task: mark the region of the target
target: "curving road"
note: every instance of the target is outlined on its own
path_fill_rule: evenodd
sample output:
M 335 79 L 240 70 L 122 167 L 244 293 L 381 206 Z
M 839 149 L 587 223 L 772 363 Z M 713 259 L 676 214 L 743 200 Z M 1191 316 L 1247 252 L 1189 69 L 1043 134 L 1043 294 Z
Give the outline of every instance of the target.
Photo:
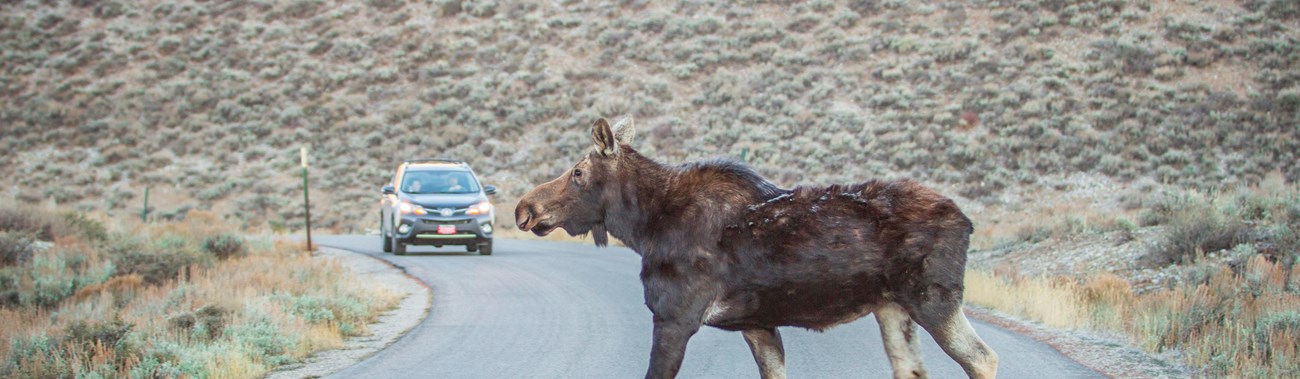
M 316 240 L 323 245 L 379 257 L 402 267 L 432 288 L 433 302 L 429 316 L 400 340 L 369 358 L 330 377 L 343 378 L 637 378 L 645 375 L 651 343 L 651 315 L 643 303 L 639 274 L 639 257 L 628 249 L 554 242 L 497 240 L 493 256 L 470 255 L 459 248 L 415 248 L 405 257 L 380 252 L 378 236 L 325 236 Z M 890 378 L 891 374 L 874 318 L 867 317 L 822 333 L 783 327 L 789 377 L 795 378 Z M 999 376 L 1007 378 L 1095 378 L 1103 376 L 1059 354 L 1051 347 L 1014 333 L 972 320 L 979 335 L 1001 355 Z M 740 334 L 704 327 L 690 342 L 680 378 L 757 378 L 759 373 Z M 932 378 L 958 378 L 966 375 L 924 332 L 923 357 Z

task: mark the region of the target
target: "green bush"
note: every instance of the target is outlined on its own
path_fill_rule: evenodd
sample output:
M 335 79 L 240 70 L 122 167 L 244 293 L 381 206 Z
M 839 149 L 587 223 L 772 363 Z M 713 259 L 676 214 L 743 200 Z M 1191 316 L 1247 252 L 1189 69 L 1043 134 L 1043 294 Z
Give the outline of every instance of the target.
M 56 245 L 47 251 L 36 253 L 20 264 L 7 267 L 0 267 L 0 305 L 47 307 L 56 305 L 82 288 L 102 283 L 108 279 L 115 271 L 113 263 L 94 258 L 93 254 L 79 247 L 70 248 Z
M 106 240 L 108 236 L 107 230 L 104 225 L 100 221 L 87 217 L 84 213 L 78 212 L 70 212 L 64 214 L 63 219 L 64 226 L 77 235 L 83 237 L 89 242 L 101 242 Z
M 128 236 L 116 235 L 107 242 L 106 252 L 115 265 L 119 275 L 139 274 L 148 284 L 159 284 L 175 278 L 191 265 L 208 266 L 214 261 L 214 256 L 200 251 L 189 241 L 179 237 L 165 236 L 154 241 L 148 241 Z
M 265 365 L 276 366 L 292 361 L 291 353 L 298 343 L 298 338 L 282 333 L 276 323 L 269 320 L 267 315 L 254 315 L 250 319 L 226 329 L 224 335 L 237 345 L 244 346 L 252 356 L 261 356 Z
M 202 241 L 202 249 L 206 252 L 221 260 L 232 258 L 245 256 L 247 253 L 247 249 L 241 237 L 229 234 L 222 234 L 206 238 Z
M 1186 264 L 1194 262 L 1200 255 L 1227 249 L 1248 241 L 1251 234 L 1251 228 L 1240 220 L 1224 216 L 1207 205 L 1188 204 L 1188 208 L 1176 209 L 1169 216 L 1163 237 L 1149 248 L 1144 260 L 1149 264 L 1157 266 L 1172 264 Z
M 171 327 L 185 331 L 193 338 L 204 338 L 210 340 L 221 336 L 226 326 L 230 321 L 231 311 L 215 305 L 206 305 L 191 312 L 186 312 L 168 317 L 168 321 Z
M 365 322 L 364 318 L 368 311 L 367 306 L 350 297 L 330 298 L 316 296 L 280 294 L 272 297 L 272 300 L 281 303 L 290 314 L 298 316 L 310 323 L 334 323 L 346 335 L 354 335 Z
M 73 376 L 72 368 L 62 363 L 59 358 L 59 343 L 42 333 L 34 335 L 25 339 L 16 338 L 10 341 L 10 354 L 6 361 L 12 366 L 8 367 L 0 367 L 0 373 L 17 378 L 65 378 Z
M 81 346 L 78 350 L 88 350 L 97 344 L 108 347 L 119 348 L 126 342 L 125 338 L 134 326 L 119 320 L 111 320 L 103 323 L 97 323 L 82 321 L 75 322 L 65 331 L 66 335 L 61 344 L 68 345 L 73 344 Z M 72 347 L 65 347 L 64 350 L 72 350 Z
M 117 377 L 116 368 L 138 359 L 141 348 L 127 340 L 134 326 L 115 319 L 103 322 L 75 321 L 59 335 L 49 336 L 41 332 L 28 338 L 16 338 L 10 341 L 10 355 L 7 360 L 13 367 L 0 367 L 0 372 L 8 377 L 27 378 L 52 378 L 59 377 L 98 378 Z M 110 361 L 87 365 L 83 358 L 81 365 L 68 364 L 74 359 L 70 354 L 95 351 L 99 346 L 112 352 L 107 357 Z

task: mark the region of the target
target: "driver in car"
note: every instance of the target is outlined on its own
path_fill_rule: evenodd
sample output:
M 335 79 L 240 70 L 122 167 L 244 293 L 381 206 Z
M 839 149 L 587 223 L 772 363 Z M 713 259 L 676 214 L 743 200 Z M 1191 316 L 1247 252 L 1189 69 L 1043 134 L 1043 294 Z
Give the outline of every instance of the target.
M 465 190 L 463 186 L 458 183 L 458 177 L 450 177 L 450 183 L 447 189 L 447 192 L 461 192 Z

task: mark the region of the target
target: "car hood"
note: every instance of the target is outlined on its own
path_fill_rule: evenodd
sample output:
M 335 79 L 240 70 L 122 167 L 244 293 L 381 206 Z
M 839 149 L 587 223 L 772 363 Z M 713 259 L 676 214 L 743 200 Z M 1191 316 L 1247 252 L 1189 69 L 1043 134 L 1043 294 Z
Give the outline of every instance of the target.
M 427 208 L 464 208 L 485 200 L 479 193 L 471 193 L 467 194 L 417 194 L 407 195 L 412 202 Z

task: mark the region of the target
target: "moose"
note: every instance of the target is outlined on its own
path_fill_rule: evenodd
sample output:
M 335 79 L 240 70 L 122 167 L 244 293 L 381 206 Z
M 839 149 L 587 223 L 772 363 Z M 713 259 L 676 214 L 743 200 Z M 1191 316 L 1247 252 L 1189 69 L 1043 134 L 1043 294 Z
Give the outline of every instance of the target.
M 953 201 L 911 180 L 872 180 L 850 185 L 779 187 L 738 162 L 716 159 L 668 166 L 641 155 L 630 145 L 636 133 L 630 116 L 612 126 L 602 117 L 591 128 L 594 148 L 559 177 L 536 187 L 520 199 L 515 211 L 517 227 L 543 237 L 561 227 L 573 237 L 590 233 L 597 246 L 606 246 L 612 234 L 641 256 L 640 278 L 644 288 L 644 301 L 653 315 L 653 344 L 647 378 L 674 378 L 682 364 L 688 341 L 703 325 L 742 333 L 764 378 L 785 378 L 784 347 L 777 327 L 790 326 L 820 331 L 875 313 L 895 378 L 925 377 L 915 325 L 921 325 L 971 378 L 995 378 L 999 356 L 977 335 L 962 311 L 963 279 L 972 224 Z

